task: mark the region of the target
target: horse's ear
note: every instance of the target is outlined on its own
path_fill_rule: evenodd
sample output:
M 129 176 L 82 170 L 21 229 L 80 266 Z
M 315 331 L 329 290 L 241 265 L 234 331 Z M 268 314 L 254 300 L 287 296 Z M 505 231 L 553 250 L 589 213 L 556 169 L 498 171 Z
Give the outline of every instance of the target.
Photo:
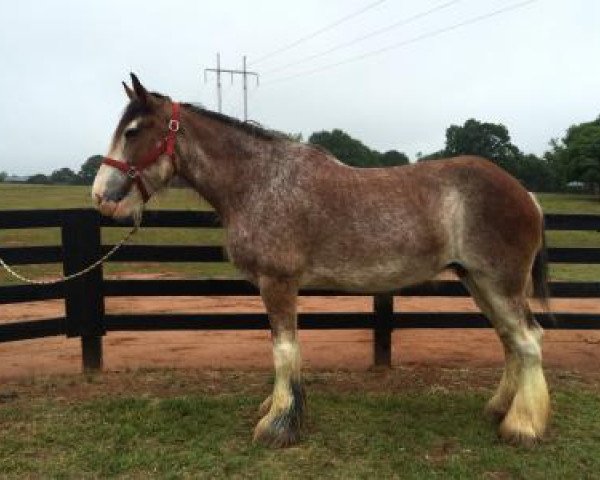
M 133 100 L 136 96 L 134 91 L 124 82 L 122 82 L 122 84 L 125 90 L 126 94 L 130 100 Z
M 146 103 L 146 102 L 148 98 L 148 93 L 147 91 L 140 82 L 136 75 L 133 73 L 129 74 L 131 75 L 132 83 L 135 95 L 138 99 L 144 103 Z

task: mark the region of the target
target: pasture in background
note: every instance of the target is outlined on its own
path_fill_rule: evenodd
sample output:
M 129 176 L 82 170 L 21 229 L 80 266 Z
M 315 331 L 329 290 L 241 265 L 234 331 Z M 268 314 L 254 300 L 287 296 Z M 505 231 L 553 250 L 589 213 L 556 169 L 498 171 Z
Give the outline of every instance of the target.
M 91 208 L 90 186 L 59 186 L 4 184 L 0 183 L 1 210 L 36 209 Z M 116 275 L 136 276 L 136 272 L 143 271 L 145 275 L 179 278 L 239 278 L 235 268 L 229 263 L 208 263 L 198 264 L 190 263 L 133 265 L 120 263 L 110 263 L 105 266 L 107 276 Z M 223 232 L 220 228 L 212 229 L 187 229 L 143 228 L 131 241 L 135 244 L 182 245 L 223 245 Z M 574 194 L 540 193 L 538 197 L 546 213 L 600 214 L 600 200 L 593 195 Z M 0 230 L 0 246 L 60 245 L 60 230 L 56 229 Z M 161 210 L 209 210 L 210 206 L 189 189 L 173 189 L 151 200 L 147 208 Z M 600 247 L 600 233 L 591 231 L 553 231 L 548 233 L 548 242 L 550 247 Z M 551 279 L 561 281 L 594 281 L 600 278 L 600 265 L 553 264 L 550 269 Z M 27 266 L 20 269 L 26 275 L 36 277 L 58 275 L 62 266 L 58 265 Z M 125 233 L 127 229 L 104 229 L 102 243 L 115 244 Z M 0 275 L 0 284 L 14 283 L 3 271 Z

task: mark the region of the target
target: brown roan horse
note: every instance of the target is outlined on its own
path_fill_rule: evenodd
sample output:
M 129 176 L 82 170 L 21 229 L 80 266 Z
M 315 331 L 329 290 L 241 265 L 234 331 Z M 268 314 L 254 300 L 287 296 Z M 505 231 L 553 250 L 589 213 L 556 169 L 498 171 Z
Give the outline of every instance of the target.
M 399 167 L 358 169 L 346 166 L 321 149 L 189 104 L 175 104 L 166 96 L 148 92 L 132 74 L 133 88 L 123 85 L 130 100 L 113 136 L 107 163 L 101 166 L 93 186 L 93 199 L 101 213 L 117 218 L 140 217 L 146 198 L 165 187 L 175 174 L 183 178 L 218 211 L 226 232 L 226 248 L 231 261 L 260 291 L 272 328 L 275 379 L 273 392 L 259 407 L 262 416 L 254 431 L 255 440 L 271 446 L 286 446 L 297 442 L 305 405 L 297 331 L 296 309 L 298 290 L 303 287 L 337 289 L 344 291 L 383 292 L 426 281 L 448 268 L 455 270 L 496 330 L 504 348 L 506 364 L 499 386 L 485 410 L 499 423 L 499 435 L 508 442 L 531 443 L 543 436 L 549 413 L 549 397 L 541 362 L 542 331 L 530 311 L 526 296 L 545 292 L 544 228 L 542 212 L 536 200 L 515 179 L 484 158 L 466 156 Z

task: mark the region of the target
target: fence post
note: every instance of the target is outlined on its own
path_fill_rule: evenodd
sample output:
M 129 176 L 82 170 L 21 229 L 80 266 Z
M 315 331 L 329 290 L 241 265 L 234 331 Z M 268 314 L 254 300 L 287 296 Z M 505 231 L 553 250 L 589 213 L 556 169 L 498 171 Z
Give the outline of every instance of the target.
M 68 337 L 81 336 L 82 360 L 84 371 L 97 370 L 102 369 L 102 336 L 105 332 L 104 316 L 103 275 L 101 266 L 79 278 L 67 282 L 65 286 L 66 332 Z M 75 210 L 66 213 L 62 228 L 63 262 L 63 268 L 65 275 L 70 275 L 87 267 L 101 256 L 101 239 L 97 213 L 92 210 Z
M 391 367 L 391 356 L 393 321 L 393 303 L 394 297 L 390 294 L 380 294 L 374 296 L 374 362 L 375 366 L 384 366 Z

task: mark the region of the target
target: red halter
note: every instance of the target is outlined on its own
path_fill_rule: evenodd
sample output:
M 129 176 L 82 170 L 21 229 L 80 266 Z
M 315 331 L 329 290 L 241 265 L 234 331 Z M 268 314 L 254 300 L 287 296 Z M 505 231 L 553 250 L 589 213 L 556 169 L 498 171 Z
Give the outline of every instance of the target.
M 116 160 L 106 157 L 101 163 L 116 168 L 128 176 L 127 193 L 135 183 L 145 203 L 151 198 L 145 185 L 143 178 L 143 172 L 153 164 L 164 154 L 168 155 L 172 163 L 175 170 L 177 170 L 175 159 L 175 149 L 176 135 L 180 127 L 179 117 L 180 103 L 172 102 L 172 115 L 168 125 L 168 131 L 167 136 L 157 143 L 158 144 L 135 165 L 130 164 L 126 162 Z

